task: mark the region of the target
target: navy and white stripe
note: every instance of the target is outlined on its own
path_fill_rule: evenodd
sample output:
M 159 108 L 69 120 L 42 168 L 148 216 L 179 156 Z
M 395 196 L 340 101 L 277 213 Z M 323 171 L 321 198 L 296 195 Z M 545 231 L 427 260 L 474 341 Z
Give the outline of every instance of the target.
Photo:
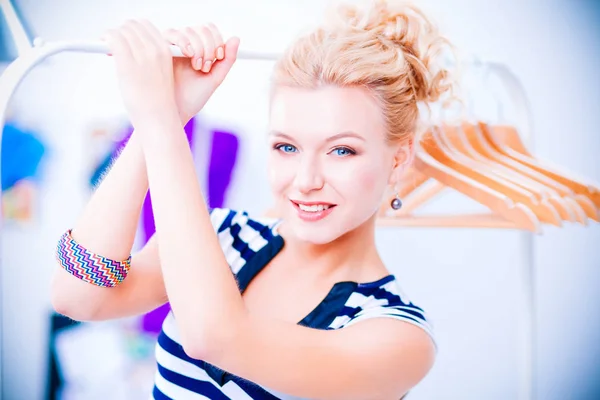
M 170 311 L 164 322 L 156 347 L 157 368 L 152 398 L 160 400 L 165 399 L 270 400 L 299 400 L 293 397 L 273 391 L 237 376 L 231 374 L 201 360 L 192 359 L 184 352 L 173 315 Z M 423 310 L 411 302 L 401 290 L 393 274 L 374 282 L 362 284 L 351 282 L 340 282 L 334 285 L 326 297 L 298 324 L 317 329 L 340 329 L 367 319 L 382 317 L 399 319 L 423 328 L 433 339 L 432 327 Z M 252 279 L 280 251 L 284 244 L 276 229 L 279 221 L 274 219 L 251 219 L 246 212 L 218 208 L 211 211 L 211 220 L 227 260 L 237 280 L 240 291 L 244 291 Z

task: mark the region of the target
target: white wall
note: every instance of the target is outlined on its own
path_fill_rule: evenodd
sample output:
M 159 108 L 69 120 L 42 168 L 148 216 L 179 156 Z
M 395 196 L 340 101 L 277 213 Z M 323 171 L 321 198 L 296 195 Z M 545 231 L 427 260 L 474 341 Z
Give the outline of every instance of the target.
M 51 272 L 53 246 L 59 234 L 74 222 L 84 203 L 87 174 L 83 136 L 90 120 L 123 116 L 110 59 L 102 56 L 65 54 L 51 60 L 30 75 L 15 99 L 19 117 L 44 135 L 52 151 L 42 195 L 39 221 L 29 228 L 4 227 L 2 245 L 2 272 L 4 393 L 7 399 L 42 399 L 46 369 L 47 317 L 50 311 L 48 287 Z M 432 314 L 439 334 L 440 354 L 434 370 L 413 393 L 413 399 L 517 399 L 519 387 L 519 312 L 523 299 L 522 282 L 524 235 L 509 231 L 423 229 L 381 229 L 378 240 L 383 257 L 399 277 L 408 293 Z M 566 1 L 517 1 L 423 0 L 422 5 L 436 17 L 453 41 L 467 53 L 506 63 L 522 79 L 533 107 L 535 154 L 575 172 L 600 182 L 600 169 L 597 153 L 600 149 L 598 71 L 599 64 L 597 12 L 591 5 Z M 574 225 L 549 229 L 533 240 L 538 311 L 536 340 L 538 399 L 592 399 L 600 394 L 596 371 L 600 368 L 600 348 L 597 343 L 600 320 L 599 308 L 600 254 L 592 245 L 600 243 L 600 226 L 593 224 L 586 228 Z M 36 33 L 47 40 L 96 38 L 106 29 L 132 17 L 148 17 L 161 27 L 191 24 L 208 19 L 216 22 L 228 34 L 241 35 L 243 48 L 277 52 L 325 6 L 323 1 L 169 1 L 148 0 L 88 2 L 69 0 L 28 0 L 19 2 Z M 259 212 L 270 203 L 261 156 L 265 150 L 261 139 L 266 122 L 268 62 L 240 61 L 205 111 L 208 119 L 238 126 L 243 136 L 241 160 L 229 205 Z M 454 193 L 429 206 L 434 211 L 477 208 L 472 202 Z

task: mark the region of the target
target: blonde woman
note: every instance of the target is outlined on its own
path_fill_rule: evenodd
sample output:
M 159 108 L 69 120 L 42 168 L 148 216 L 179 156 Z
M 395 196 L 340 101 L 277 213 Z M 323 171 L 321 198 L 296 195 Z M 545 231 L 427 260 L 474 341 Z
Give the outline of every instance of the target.
M 165 320 L 156 348 L 157 368 L 153 397 L 157 399 L 399 399 L 420 382 L 431 369 L 437 352 L 432 328 L 423 309 L 412 303 L 382 261 L 375 246 L 375 218 L 387 187 L 394 185 L 411 160 L 419 127 L 419 104 L 433 102 L 450 89 L 446 71 L 435 64 L 435 56 L 445 43 L 429 20 L 415 8 L 391 2 L 376 1 L 364 8 L 343 7 L 321 27 L 293 42 L 274 67 L 269 115 L 269 177 L 278 212 L 278 218 L 253 217 L 242 210 L 207 209 L 182 126 L 200 111 L 235 62 L 239 41 L 236 37 L 225 42 L 214 25 L 160 33 L 147 21 L 129 21 L 104 37 L 115 60 L 123 100 L 136 131 L 73 227 L 62 236 L 57 247 L 58 266 L 53 281 L 53 304 L 57 311 L 77 320 L 103 320 L 143 314 L 169 301 L 172 311 Z M 130 256 L 144 196 L 150 187 L 157 233 L 142 250 Z M 179 45 L 186 58 L 172 59 L 167 45 Z M 389 207 L 400 208 L 401 199 L 395 199 Z

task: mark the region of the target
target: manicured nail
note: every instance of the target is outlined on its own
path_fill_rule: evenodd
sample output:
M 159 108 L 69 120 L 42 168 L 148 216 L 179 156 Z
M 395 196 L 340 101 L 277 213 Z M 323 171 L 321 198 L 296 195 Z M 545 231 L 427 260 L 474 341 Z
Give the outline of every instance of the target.
M 212 64 L 212 61 L 209 60 L 204 63 L 204 66 L 202 70 L 204 72 L 209 72 Z
M 222 60 L 224 57 L 224 51 L 222 47 L 219 47 L 217 51 L 217 59 Z
M 195 65 L 197 70 L 201 70 L 203 63 L 203 61 L 201 57 L 196 60 L 196 65 Z
M 192 46 L 191 45 L 187 45 L 186 50 L 188 54 L 189 57 L 193 57 L 194 53 L 194 50 Z

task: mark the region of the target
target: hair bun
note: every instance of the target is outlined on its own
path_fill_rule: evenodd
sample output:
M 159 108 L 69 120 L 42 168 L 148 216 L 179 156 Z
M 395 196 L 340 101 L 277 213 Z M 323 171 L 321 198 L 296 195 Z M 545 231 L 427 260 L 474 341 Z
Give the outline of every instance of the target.
M 405 1 L 400 1 L 371 0 L 366 8 L 351 4 L 339 5 L 336 10 L 337 18 L 329 19 L 336 25 L 335 29 L 349 34 L 362 32 L 367 33 L 375 39 L 381 42 L 383 51 L 395 51 L 399 53 L 399 58 L 402 62 L 401 68 L 409 67 L 409 74 L 416 101 L 420 101 L 430 103 L 439 100 L 442 95 L 452 89 L 452 85 L 449 80 L 449 71 L 441 64 L 440 59 L 446 49 L 451 50 L 451 45 L 445 38 L 440 35 L 437 28 L 422 11 Z

